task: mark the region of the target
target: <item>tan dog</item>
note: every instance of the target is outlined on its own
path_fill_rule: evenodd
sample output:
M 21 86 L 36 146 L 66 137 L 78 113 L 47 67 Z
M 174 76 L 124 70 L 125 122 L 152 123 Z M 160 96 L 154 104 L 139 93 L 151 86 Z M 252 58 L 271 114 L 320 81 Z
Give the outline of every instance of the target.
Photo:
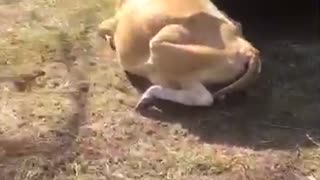
M 168 100 L 190 106 L 209 106 L 213 104 L 214 98 L 222 98 L 227 94 L 238 90 L 242 90 L 255 81 L 261 70 L 261 63 L 258 50 L 249 42 L 243 37 L 240 23 L 234 21 L 225 14 L 219 10 L 208 0 L 126 0 L 119 1 L 116 8 L 117 12 L 115 16 L 101 23 L 99 30 L 101 36 L 107 37 L 111 46 L 116 50 L 117 58 L 124 69 L 129 72 L 149 79 L 153 84 L 142 96 L 136 106 L 136 109 L 141 109 L 150 103 L 153 98 Z M 229 85 L 212 94 L 204 86 L 216 83 L 231 83 Z

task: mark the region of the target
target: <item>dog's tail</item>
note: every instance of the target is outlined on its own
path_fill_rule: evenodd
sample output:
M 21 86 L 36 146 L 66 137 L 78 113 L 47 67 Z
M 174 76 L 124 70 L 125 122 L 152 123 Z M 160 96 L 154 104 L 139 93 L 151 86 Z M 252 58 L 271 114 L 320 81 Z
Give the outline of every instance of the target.
M 247 70 L 244 74 L 244 75 L 229 85 L 219 90 L 213 94 L 213 97 L 223 97 L 227 94 L 240 90 L 252 84 L 258 77 L 261 71 L 261 59 L 259 58 L 252 58 L 248 63 Z

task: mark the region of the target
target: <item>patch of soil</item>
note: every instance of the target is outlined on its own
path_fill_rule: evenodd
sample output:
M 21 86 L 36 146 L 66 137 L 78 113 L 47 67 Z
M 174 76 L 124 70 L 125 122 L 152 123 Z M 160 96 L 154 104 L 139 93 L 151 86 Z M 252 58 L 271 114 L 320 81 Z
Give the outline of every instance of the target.
M 6 33 L 11 33 L 13 32 L 15 27 L 20 23 L 26 21 L 30 19 L 29 13 L 22 8 L 16 4 L 5 5 L 1 5 L 1 1 L 0 3 L 0 25 L 1 23 L 0 31 L 0 35 Z

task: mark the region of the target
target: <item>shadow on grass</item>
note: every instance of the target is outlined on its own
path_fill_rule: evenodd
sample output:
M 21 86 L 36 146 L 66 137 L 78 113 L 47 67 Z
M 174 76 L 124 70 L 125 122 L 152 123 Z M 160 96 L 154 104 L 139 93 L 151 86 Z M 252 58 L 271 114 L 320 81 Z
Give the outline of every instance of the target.
M 40 138 L 33 140 L 27 137 L 22 137 L 14 139 L 10 138 L 0 138 L 0 149 L 5 151 L 5 156 L 0 158 L 0 162 L 5 164 L 7 159 L 9 160 L 13 157 L 16 158 L 20 156 L 32 156 L 36 155 L 37 158 L 50 161 L 50 163 L 44 165 L 41 175 L 47 178 L 53 177 L 55 173 L 59 173 L 61 170 L 64 171 L 68 162 L 73 162 L 77 156 L 78 145 L 77 140 L 79 136 L 79 129 L 83 123 L 88 121 L 87 113 L 89 84 L 87 82 L 86 78 L 81 69 L 74 66 L 73 62 L 75 57 L 72 55 L 73 43 L 68 40 L 68 35 L 62 32 L 60 37 L 61 51 L 61 62 L 65 65 L 69 72 L 69 74 L 72 78 L 71 82 L 72 90 L 67 94 L 70 99 L 72 108 L 71 114 L 66 114 L 65 121 L 62 120 L 59 128 L 51 130 Z M 5 177 L 14 176 L 19 173 L 19 169 L 11 175 L 2 172 L 1 168 L 0 171 Z
M 320 109 L 320 104 L 315 97 L 318 97 L 320 86 L 316 83 L 320 74 L 316 67 L 319 67 L 320 63 L 318 56 L 312 52 L 302 52 L 303 47 L 300 52 L 288 45 L 266 46 L 263 56 L 264 61 L 262 73 L 256 84 L 243 96 L 237 93 L 231 96 L 224 102 L 218 102 L 214 105 L 206 108 L 194 107 L 187 107 L 179 104 L 161 100 L 156 100 L 155 105 L 159 111 L 153 108 L 144 112 L 142 115 L 152 119 L 167 122 L 179 122 L 184 127 L 207 143 L 224 144 L 235 146 L 249 147 L 255 149 L 291 149 L 297 147 L 306 147 L 316 145 L 306 136 L 316 137 L 320 137 L 320 123 L 318 120 L 318 112 Z M 151 84 L 143 78 L 127 73 L 127 76 L 132 85 L 137 88 L 140 93 L 146 90 Z

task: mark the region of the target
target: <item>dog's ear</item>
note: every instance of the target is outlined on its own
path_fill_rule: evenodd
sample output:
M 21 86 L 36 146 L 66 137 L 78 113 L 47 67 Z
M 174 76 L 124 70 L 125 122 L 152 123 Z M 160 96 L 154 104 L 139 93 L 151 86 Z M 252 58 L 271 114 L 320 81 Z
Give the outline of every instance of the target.
M 114 34 L 117 24 L 116 18 L 110 18 L 106 20 L 99 24 L 97 32 L 98 36 L 102 38 L 107 41 L 107 42 L 112 50 L 115 50 L 114 38 Z

